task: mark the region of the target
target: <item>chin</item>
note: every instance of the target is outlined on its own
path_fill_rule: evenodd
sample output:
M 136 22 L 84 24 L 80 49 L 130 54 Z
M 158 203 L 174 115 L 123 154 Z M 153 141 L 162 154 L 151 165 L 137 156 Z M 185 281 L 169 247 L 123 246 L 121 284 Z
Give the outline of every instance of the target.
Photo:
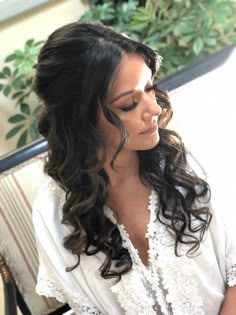
M 153 141 L 146 141 L 146 143 L 142 145 L 141 145 L 139 149 L 137 149 L 137 151 L 141 151 L 150 150 L 154 148 L 154 147 L 158 145 L 160 138 L 159 140 L 159 136 L 155 141 L 151 140 Z
M 147 147 L 142 149 L 143 151 L 147 150 L 151 150 L 152 149 L 158 145 L 158 142 L 152 145 L 153 146 L 149 146 Z
M 125 149 L 133 151 L 142 151 L 149 150 L 153 148 L 159 144 L 160 138 L 159 133 L 155 133 L 157 134 L 148 137 L 135 139 L 135 142 L 131 141 L 126 145 Z

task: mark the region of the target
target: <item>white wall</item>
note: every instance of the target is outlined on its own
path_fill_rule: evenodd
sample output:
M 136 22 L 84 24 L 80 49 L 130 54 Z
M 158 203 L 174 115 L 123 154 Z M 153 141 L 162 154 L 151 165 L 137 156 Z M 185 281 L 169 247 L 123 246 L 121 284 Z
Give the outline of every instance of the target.
M 235 76 L 236 62 L 236 47 L 223 65 L 208 73 L 190 82 L 171 92 L 171 99 L 174 112 L 172 127 L 178 131 L 182 137 L 187 147 L 195 156 L 204 168 L 208 175 L 208 181 L 211 185 L 213 202 L 219 210 L 232 212 L 231 217 L 236 222 L 235 200 L 236 186 L 235 178 L 236 176 L 236 152 L 235 148 L 236 124 Z
M 47 5 L 23 15 L 8 22 L 0 24 L 0 70 L 4 66 L 3 62 L 6 56 L 12 53 L 16 49 L 23 49 L 24 44 L 28 39 L 33 38 L 36 40 L 45 40 L 51 32 L 52 32 L 57 28 L 65 24 L 78 20 L 80 17 L 88 7 L 86 1 L 76 0 L 56 0 L 51 4 Z M 7 119 L 11 116 L 15 106 L 13 102 L 0 93 L 0 156 L 15 149 L 17 138 L 17 136 L 7 141 L 4 140 L 6 133 L 14 126 L 7 123 Z

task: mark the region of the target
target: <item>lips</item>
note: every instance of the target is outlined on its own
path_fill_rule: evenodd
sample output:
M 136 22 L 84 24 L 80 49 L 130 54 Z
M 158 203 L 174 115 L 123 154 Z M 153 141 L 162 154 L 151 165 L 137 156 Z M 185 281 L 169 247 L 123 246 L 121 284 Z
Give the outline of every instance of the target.
M 152 132 L 156 131 L 157 127 L 157 125 L 154 125 L 154 126 L 148 129 L 143 132 L 141 132 L 141 134 L 145 134 L 154 133 Z

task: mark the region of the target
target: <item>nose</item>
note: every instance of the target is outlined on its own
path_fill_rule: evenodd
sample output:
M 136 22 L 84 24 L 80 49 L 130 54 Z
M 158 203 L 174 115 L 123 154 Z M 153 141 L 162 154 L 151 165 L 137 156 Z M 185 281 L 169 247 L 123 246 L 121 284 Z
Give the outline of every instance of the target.
M 146 121 L 150 120 L 155 116 L 159 116 L 161 114 L 162 110 L 162 109 L 155 99 L 148 97 L 148 95 L 146 95 L 144 105 L 143 116 L 143 120 Z

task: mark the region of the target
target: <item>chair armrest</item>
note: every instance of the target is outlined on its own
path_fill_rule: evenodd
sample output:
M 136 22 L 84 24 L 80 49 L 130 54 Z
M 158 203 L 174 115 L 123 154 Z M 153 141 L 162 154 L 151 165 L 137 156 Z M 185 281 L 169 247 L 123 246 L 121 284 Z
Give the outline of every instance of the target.
M 15 315 L 17 314 L 16 291 L 14 280 L 13 280 L 10 272 L 2 256 L 0 254 L 0 271 L 3 283 L 4 292 L 5 308 L 5 315 Z

